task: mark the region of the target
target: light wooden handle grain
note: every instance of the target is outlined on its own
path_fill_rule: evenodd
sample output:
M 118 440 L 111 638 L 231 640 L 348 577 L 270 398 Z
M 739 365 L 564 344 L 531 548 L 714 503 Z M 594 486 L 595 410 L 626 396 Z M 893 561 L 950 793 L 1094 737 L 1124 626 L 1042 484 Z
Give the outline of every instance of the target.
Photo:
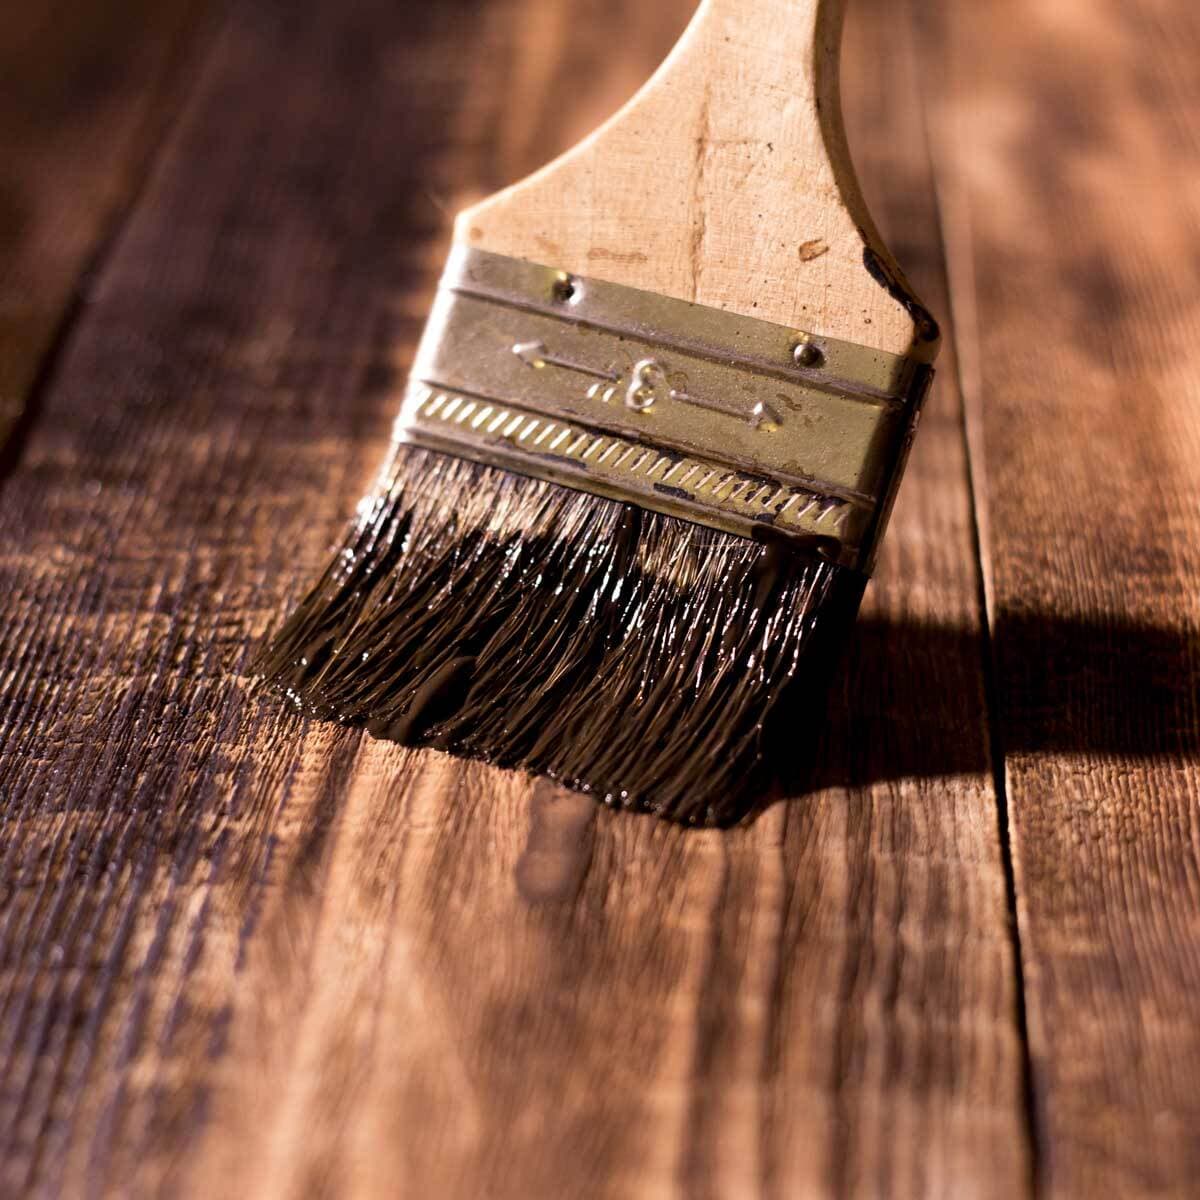
M 470 245 L 896 353 L 917 349 L 930 358 L 937 329 L 915 299 L 878 235 L 863 202 L 843 134 L 838 83 L 843 0 L 703 0 L 687 31 L 657 73 L 625 107 L 583 142 L 535 175 L 461 213 L 455 238 Z M 613 30 L 612 54 L 621 54 L 620 30 Z

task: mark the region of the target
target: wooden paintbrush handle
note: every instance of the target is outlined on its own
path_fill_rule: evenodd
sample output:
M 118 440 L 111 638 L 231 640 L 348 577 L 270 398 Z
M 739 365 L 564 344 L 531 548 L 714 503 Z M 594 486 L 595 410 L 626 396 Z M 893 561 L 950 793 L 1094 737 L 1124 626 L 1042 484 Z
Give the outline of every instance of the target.
M 625 107 L 590 137 L 538 173 L 460 214 L 455 238 L 469 245 L 891 352 L 930 358 L 936 345 L 936 327 L 914 298 L 875 230 L 860 193 L 843 133 L 838 82 L 843 0 L 703 0 L 687 31 L 657 73 Z M 619 31 L 614 30 L 613 53 L 619 53 Z

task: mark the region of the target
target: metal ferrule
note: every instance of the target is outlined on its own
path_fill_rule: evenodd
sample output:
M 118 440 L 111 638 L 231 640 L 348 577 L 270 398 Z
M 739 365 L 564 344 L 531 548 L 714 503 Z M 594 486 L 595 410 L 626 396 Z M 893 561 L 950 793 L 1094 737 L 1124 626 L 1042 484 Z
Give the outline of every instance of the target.
M 769 323 L 461 246 L 453 249 L 413 370 L 396 431 L 400 440 L 626 502 L 746 537 L 784 536 L 842 565 L 869 572 L 933 372 L 927 364 Z

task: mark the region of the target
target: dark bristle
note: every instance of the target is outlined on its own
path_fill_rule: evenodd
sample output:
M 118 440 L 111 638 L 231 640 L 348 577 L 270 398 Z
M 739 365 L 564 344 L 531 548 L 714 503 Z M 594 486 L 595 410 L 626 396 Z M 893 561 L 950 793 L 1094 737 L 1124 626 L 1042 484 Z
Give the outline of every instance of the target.
M 832 657 L 863 593 L 861 576 L 776 543 L 744 539 L 637 508 L 439 454 L 400 447 L 329 569 L 264 653 L 257 669 L 309 713 L 366 727 L 377 735 L 552 776 L 605 802 L 691 824 L 728 825 L 744 817 L 761 797 L 777 745 L 793 760 L 816 722 Z

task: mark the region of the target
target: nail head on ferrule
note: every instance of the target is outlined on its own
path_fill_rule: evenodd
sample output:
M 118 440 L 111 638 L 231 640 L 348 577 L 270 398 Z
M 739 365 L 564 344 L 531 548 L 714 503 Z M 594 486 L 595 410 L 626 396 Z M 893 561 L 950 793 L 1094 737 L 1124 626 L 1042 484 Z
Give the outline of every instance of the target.
M 561 303 L 572 303 L 578 298 L 579 290 L 577 281 L 570 275 L 564 272 L 558 275 L 552 286 L 552 294 L 554 299 Z
M 815 369 L 824 365 L 825 357 L 823 350 L 816 344 L 807 340 L 802 340 L 794 347 L 793 358 L 797 365 L 803 368 Z

